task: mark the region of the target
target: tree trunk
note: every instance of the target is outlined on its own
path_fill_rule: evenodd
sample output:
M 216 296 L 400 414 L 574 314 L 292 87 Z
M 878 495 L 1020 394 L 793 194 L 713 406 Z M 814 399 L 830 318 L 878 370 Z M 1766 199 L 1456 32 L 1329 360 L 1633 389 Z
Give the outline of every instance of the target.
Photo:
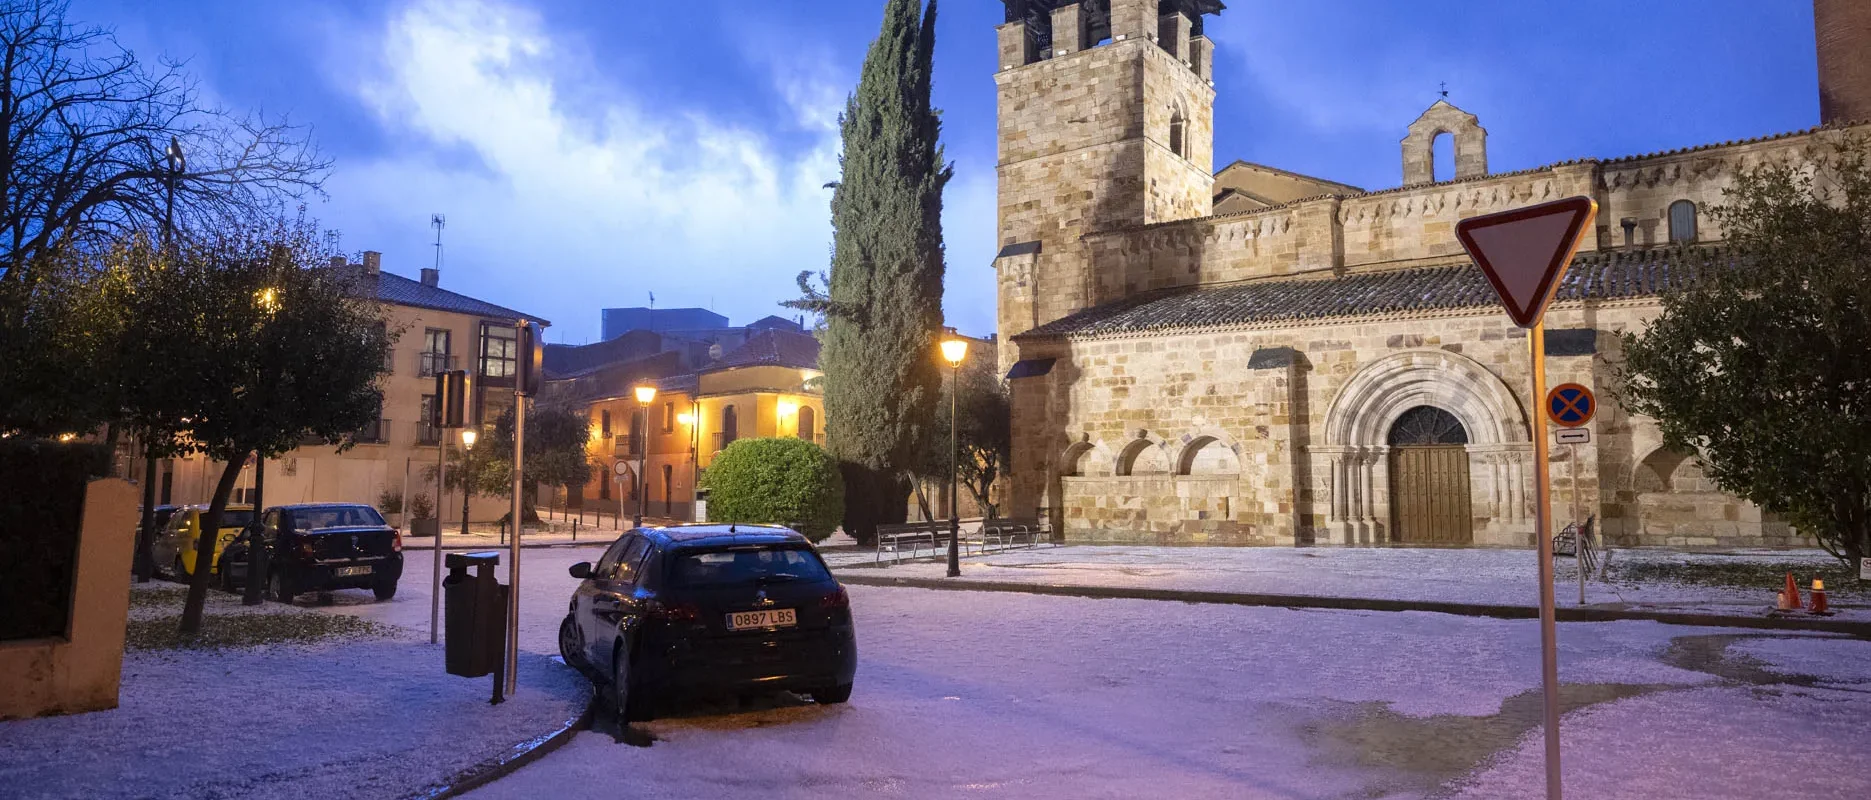
M 179 630 L 184 635 L 191 636 L 199 632 L 205 599 L 209 584 L 209 574 L 212 570 L 215 543 L 219 536 L 220 525 L 228 500 L 242 470 L 247 456 L 243 453 L 228 462 L 217 485 L 208 510 L 202 516 L 196 546 L 196 559 Z

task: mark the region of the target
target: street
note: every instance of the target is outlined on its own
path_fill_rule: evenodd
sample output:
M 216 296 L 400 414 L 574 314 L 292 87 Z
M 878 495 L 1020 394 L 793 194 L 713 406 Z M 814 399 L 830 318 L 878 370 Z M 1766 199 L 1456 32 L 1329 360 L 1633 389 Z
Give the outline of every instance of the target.
M 1343 612 L 866 587 L 850 588 L 861 648 L 857 690 L 847 706 L 823 708 L 789 697 L 697 705 L 637 727 L 650 746 L 621 745 L 608 717 L 561 749 L 474 794 L 478 797 L 958 796 L 1053 797 L 1537 797 L 1540 787 L 1536 626 L 1527 622 L 1408 612 Z M 1850 768 L 1853 742 L 1871 708 L 1871 643 L 1850 639 L 1619 622 L 1562 625 L 1560 633 L 1567 785 L 1574 797 L 1752 798 L 1783 789 L 1801 797 L 1849 797 L 1871 792 L 1871 779 Z M 548 548 L 523 553 L 522 648 L 548 654 L 571 587 L 568 564 L 597 557 L 600 548 Z M 339 593 L 325 609 L 420 628 L 428 615 L 426 559 L 412 559 L 397 600 L 377 605 L 360 593 Z M 1798 748 L 1779 744 L 1786 732 L 1798 732 Z

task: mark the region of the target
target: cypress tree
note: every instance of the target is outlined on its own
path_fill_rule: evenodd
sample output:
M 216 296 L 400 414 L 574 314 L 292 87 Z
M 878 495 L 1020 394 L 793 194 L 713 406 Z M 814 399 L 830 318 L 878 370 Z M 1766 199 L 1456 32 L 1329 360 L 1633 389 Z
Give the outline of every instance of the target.
M 827 320 L 820 359 L 824 369 L 828 448 L 839 461 L 848 487 L 844 528 L 862 542 L 871 541 L 877 524 L 903 521 L 910 487 L 907 476 L 928 434 L 941 379 L 934 345 L 942 326 L 941 296 L 944 267 L 940 217 L 942 190 L 953 172 L 938 141 L 940 122 L 930 103 L 936 0 L 922 13 L 920 0 L 887 0 L 880 36 L 871 44 L 859 82 L 841 117 L 841 179 L 832 197 L 833 251 L 825 308 Z

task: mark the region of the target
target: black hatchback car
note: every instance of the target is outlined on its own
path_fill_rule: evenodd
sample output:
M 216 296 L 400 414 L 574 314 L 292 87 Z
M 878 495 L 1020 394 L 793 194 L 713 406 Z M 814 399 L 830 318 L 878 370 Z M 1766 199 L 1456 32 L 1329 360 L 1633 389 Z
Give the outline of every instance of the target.
M 345 503 L 312 503 L 267 508 L 260 521 L 261 533 L 269 549 L 267 569 L 267 593 L 280 602 L 290 602 L 299 594 L 349 588 L 371 589 L 378 600 L 393 599 L 403 567 L 401 535 L 371 506 Z M 229 544 L 222 556 L 220 572 L 225 589 L 245 586 L 251 530 Z
M 844 703 L 851 694 L 856 664 L 856 647 L 848 596 L 809 541 L 799 534 L 781 527 L 714 524 L 635 529 L 620 536 L 595 565 L 583 561 L 570 567 L 571 576 L 581 579 L 558 637 L 563 658 L 598 684 L 610 686 L 621 720 L 648 719 L 657 701 L 685 695 L 772 690 L 805 693 L 821 704 Z

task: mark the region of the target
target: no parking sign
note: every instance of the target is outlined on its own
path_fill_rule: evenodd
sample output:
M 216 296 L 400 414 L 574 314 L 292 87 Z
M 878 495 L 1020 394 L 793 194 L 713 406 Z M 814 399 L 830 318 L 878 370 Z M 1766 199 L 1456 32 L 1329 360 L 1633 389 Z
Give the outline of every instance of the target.
M 1595 413 L 1595 397 L 1589 389 L 1577 383 L 1566 383 L 1555 387 L 1547 394 L 1546 403 L 1548 417 L 1555 424 L 1563 427 L 1572 428 L 1583 426 L 1591 420 Z

